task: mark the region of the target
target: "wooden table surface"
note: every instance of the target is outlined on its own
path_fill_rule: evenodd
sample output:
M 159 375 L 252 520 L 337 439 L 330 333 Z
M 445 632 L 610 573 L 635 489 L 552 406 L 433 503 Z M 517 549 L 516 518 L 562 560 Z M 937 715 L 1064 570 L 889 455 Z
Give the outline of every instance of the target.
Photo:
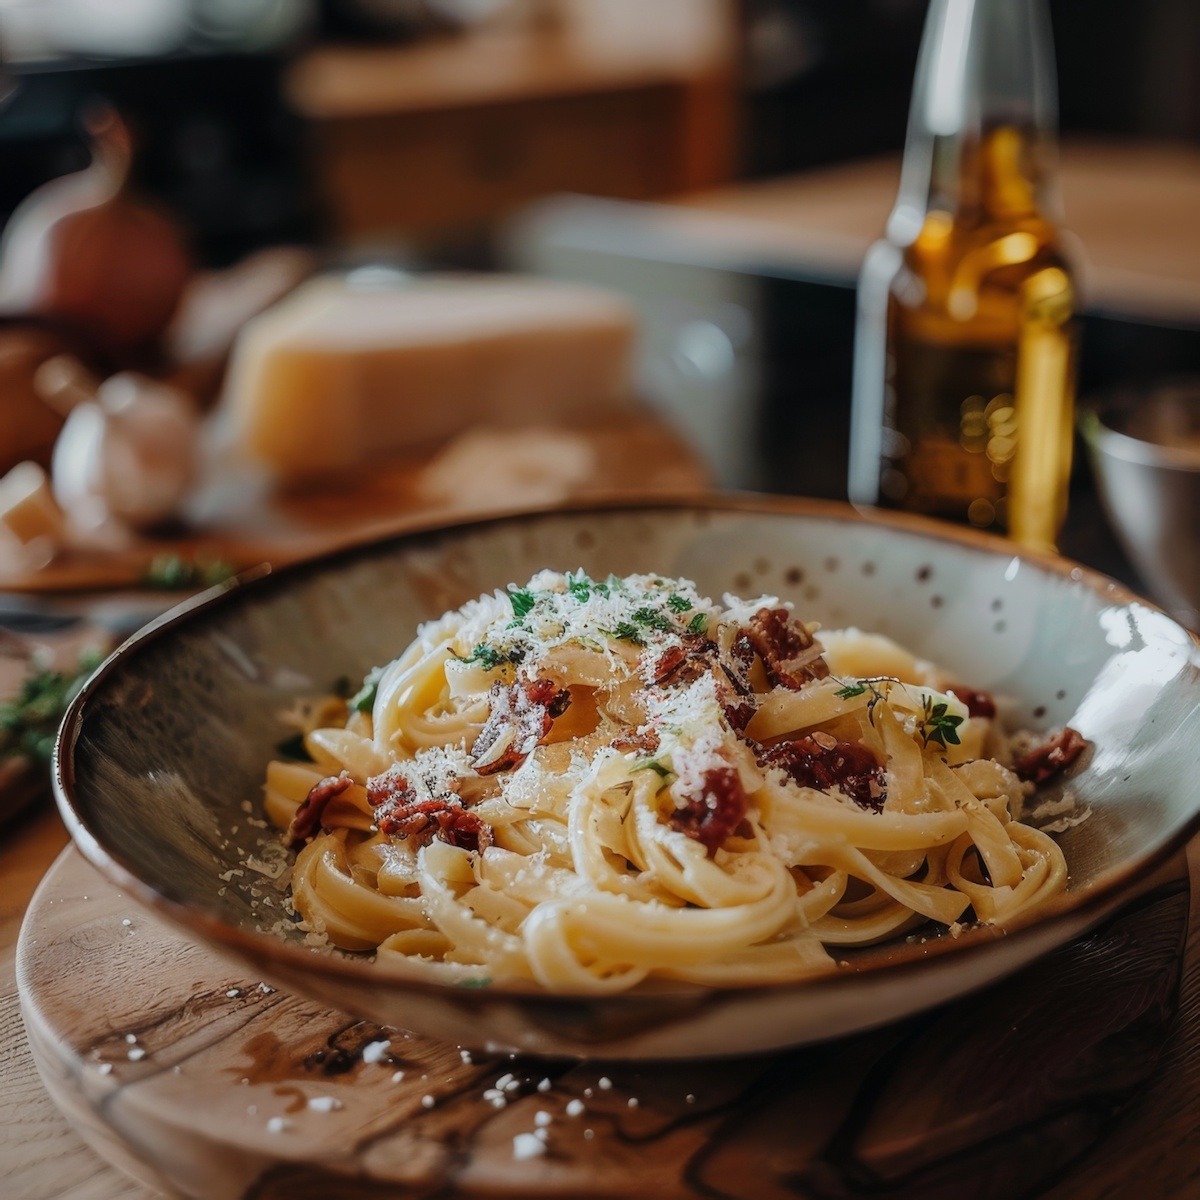
M 1060 182 L 1072 260 L 1080 274 L 1085 301 L 1092 307 L 1169 323 L 1196 324 L 1200 319 L 1200 238 L 1196 233 L 1196 214 L 1200 205 L 1200 149 L 1182 145 L 1072 139 L 1065 142 L 1060 155 Z M 850 162 L 797 174 L 691 193 L 658 214 L 664 227 L 742 256 L 743 261 L 764 261 L 816 270 L 851 280 L 856 277 L 867 247 L 881 235 L 899 183 L 900 159 L 888 157 Z
M 68 840 L 56 814 L 43 808 L 9 831 L 0 852 L 0 1042 L 0 1180 L 9 1180 L 9 1189 L 0 1188 L 5 1200 L 48 1200 L 59 1197 L 71 1200 L 144 1200 L 153 1194 L 102 1162 L 73 1131 L 45 1094 L 27 1048 L 19 1010 L 13 956 L 20 922 L 38 881 Z M 1188 848 L 1191 915 L 1177 1017 L 1155 1077 L 1117 1118 L 1106 1137 L 1045 1195 L 1050 1200 L 1121 1200 L 1132 1197 L 1160 1200 L 1185 1200 L 1200 1194 L 1200 930 L 1197 922 L 1200 906 L 1200 838 Z

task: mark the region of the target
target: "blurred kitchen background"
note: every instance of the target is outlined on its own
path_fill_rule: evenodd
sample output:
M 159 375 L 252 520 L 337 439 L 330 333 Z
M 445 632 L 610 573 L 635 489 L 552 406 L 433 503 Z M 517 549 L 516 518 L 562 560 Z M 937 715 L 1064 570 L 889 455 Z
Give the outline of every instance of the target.
M 0 0 L 3 99 L 0 109 L 0 217 L 6 220 L 35 189 L 92 161 L 98 101 L 120 114 L 133 144 L 129 186 L 183 229 L 196 271 L 228 269 L 273 246 L 305 247 L 316 267 L 499 268 L 598 284 L 624 294 L 638 315 L 637 394 L 685 442 L 715 484 L 827 497 L 844 497 L 855 279 L 865 249 L 880 233 L 894 197 L 925 0 Z M 1190 0 L 1051 0 L 1060 82 L 1063 194 L 1085 301 L 1080 394 L 1200 372 L 1200 6 Z M 1076 463 L 1076 518 L 1063 536 L 1065 551 L 1131 576 L 1094 510 L 1085 464 Z M 284 291 L 296 260 L 266 260 Z M 209 400 L 221 381 L 212 373 L 195 386 Z

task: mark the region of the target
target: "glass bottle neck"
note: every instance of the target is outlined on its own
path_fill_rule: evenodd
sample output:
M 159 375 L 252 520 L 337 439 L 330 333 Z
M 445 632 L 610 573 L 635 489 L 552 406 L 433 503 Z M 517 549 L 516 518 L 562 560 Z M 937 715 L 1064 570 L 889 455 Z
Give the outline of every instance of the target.
M 1058 217 L 1059 204 L 1054 182 L 1057 107 L 1052 40 L 1045 0 L 931 0 L 915 78 L 899 195 L 887 228 L 890 240 L 904 246 L 914 241 L 930 213 L 942 213 L 959 225 L 999 222 L 1029 216 Z

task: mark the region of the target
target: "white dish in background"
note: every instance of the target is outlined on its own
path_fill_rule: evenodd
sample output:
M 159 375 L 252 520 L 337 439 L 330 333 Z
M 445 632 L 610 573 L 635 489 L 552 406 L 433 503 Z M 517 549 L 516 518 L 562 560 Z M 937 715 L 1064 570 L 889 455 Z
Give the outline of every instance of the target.
M 1200 629 L 1200 381 L 1193 380 L 1143 390 L 1129 389 L 1098 398 L 1080 414 L 1080 430 L 1087 445 L 1098 490 L 1107 516 L 1129 558 L 1167 608 L 1192 629 Z

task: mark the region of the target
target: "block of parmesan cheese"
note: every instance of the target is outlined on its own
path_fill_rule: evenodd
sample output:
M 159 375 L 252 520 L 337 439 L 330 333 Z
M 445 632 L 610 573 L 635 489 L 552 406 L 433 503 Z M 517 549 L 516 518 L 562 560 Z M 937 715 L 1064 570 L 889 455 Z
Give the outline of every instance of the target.
M 635 319 L 623 299 L 588 287 L 513 276 L 435 276 L 410 282 L 389 272 L 377 278 L 359 273 L 311 280 L 244 328 L 235 345 L 223 402 L 224 418 L 234 445 L 286 482 L 354 468 L 386 455 L 431 445 L 478 423 L 507 426 L 573 420 L 622 407 L 630 396 Z
M 27 546 L 37 541 L 44 541 L 58 548 L 64 540 L 64 518 L 52 495 L 47 474 L 38 464 L 27 461 L 17 465 L 0 480 L 0 525 L 20 543 Z
M 52 495 L 48 477 L 40 465 L 28 460 L 17 465 L 0 480 L 0 584 L 19 580 L 46 565 L 63 549 L 66 541 L 66 529 L 63 515 Z

